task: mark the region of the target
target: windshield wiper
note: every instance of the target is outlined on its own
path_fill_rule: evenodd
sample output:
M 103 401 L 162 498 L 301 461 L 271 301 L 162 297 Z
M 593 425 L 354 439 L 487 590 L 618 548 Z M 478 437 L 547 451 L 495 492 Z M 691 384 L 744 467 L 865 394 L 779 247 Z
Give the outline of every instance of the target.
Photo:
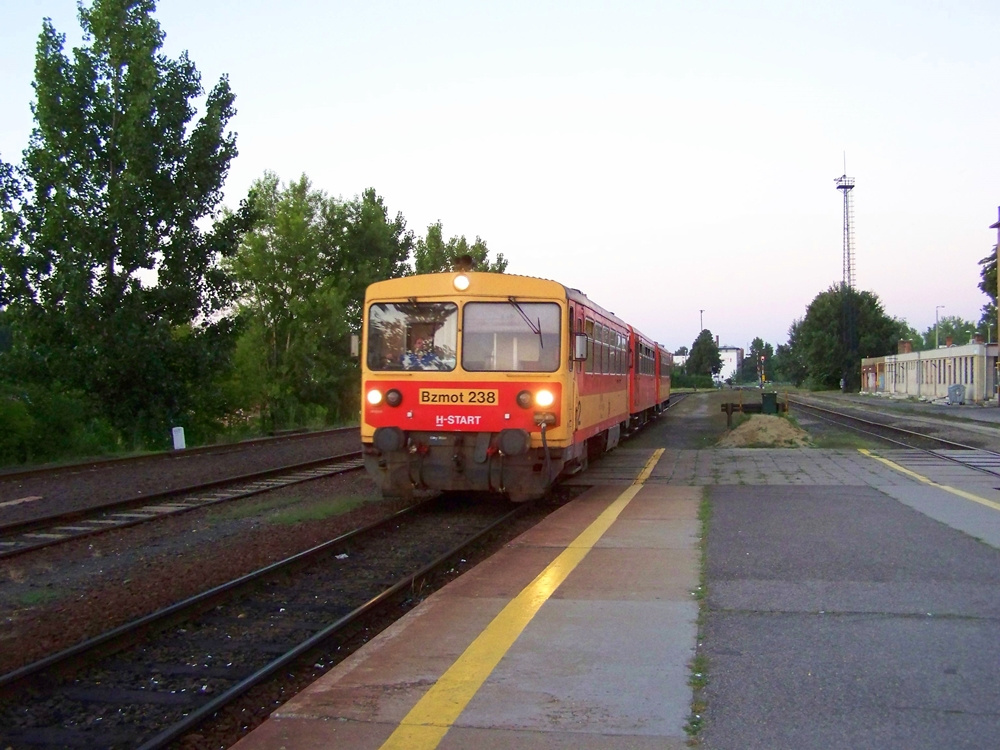
M 531 331 L 539 336 L 540 348 L 544 348 L 544 343 L 541 331 L 540 319 L 536 319 L 534 324 L 513 296 L 507 298 L 509 303 L 513 306 L 528 326 Z

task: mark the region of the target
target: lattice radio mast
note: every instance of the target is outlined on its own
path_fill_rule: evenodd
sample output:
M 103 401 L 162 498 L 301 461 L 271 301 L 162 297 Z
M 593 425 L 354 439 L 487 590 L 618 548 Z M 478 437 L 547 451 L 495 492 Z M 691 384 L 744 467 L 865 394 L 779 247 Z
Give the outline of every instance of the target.
M 843 191 L 844 208 L 843 213 L 843 279 L 842 284 L 846 287 L 853 289 L 856 283 L 855 274 L 853 221 L 853 204 L 851 193 L 855 183 L 854 178 L 846 177 L 846 156 L 845 158 L 845 174 L 835 180 L 836 188 Z
M 841 387 L 843 392 L 850 392 L 859 386 L 857 375 L 858 347 L 856 296 L 854 292 L 855 282 L 853 222 L 853 211 L 851 195 L 855 180 L 846 176 L 846 153 L 844 160 L 844 174 L 835 180 L 836 188 L 843 191 L 844 204 L 843 227 L 843 279 L 841 288 L 842 308 L 842 321 L 841 340 L 843 357 Z

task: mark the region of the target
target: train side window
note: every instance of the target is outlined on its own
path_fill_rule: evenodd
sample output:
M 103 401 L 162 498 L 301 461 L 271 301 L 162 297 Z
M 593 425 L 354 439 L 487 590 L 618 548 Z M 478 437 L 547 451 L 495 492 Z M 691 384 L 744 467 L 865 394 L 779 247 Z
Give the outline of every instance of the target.
M 595 373 L 600 374 L 604 374 L 605 353 L 604 330 L 604 325 L 596 322 L 595 327 Z
M 585 323 L 585 332 L 590 343 L 588 350 L 585 368 L 586 373 L 593 373 L 594 369 L 594 351 L 595 347 L 594 332 L 594 323 L 591 319 L 587 319 Z
M 612 358 L 613 354 L 612 347 L 612 339 L 613 331 L 609 327 L 605 327 L 604 336 L 605 345 L 604 354 L 604 374 L 612 374 Z

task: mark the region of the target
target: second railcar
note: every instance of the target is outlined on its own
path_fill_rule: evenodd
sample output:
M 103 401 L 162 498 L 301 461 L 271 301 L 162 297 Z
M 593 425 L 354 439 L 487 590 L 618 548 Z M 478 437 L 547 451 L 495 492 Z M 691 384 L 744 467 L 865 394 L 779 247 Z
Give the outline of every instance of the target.
M 630 350 L 632 361 L 629 372 L 630 384 L 629 414 L 630 418 L 629 429 L 634 430 L 643 426 L 657 414 L 657 405 L 656 344 L 638 331 L 630 327 Z
M 658 345 L 656 351 L 656 379 L 657 383 L 656 387 L 657 413 L 662 412 L 669 404 L 671 392 L 671 377 L 673 366 L 673 355 L 663 347 Z

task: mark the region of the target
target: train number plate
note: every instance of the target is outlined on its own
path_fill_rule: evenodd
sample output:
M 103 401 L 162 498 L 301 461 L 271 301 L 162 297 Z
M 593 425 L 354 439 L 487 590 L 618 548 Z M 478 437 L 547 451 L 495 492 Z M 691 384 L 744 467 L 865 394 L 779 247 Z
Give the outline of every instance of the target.
M 489 406 L 498 404 L 498 390 L 492 389 L 419 389 L 419 404 L 424 405 L 469 406 Z

